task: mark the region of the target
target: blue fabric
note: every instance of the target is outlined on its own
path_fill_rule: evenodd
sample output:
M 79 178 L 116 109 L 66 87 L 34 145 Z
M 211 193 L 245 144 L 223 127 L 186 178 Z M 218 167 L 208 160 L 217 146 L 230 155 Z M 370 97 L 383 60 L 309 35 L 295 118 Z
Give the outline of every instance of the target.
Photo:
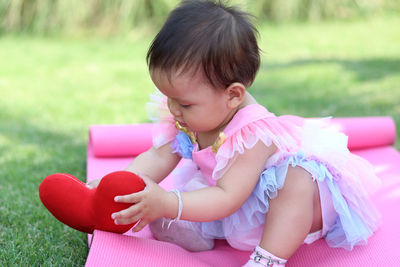
M 181 131 L 179 131 L 171 145 L 172 148 L 174 153 L 178 153 L 181 157 L 189 159 L 192 159 L 192 152 L 194 147 L 189 136 L 185 133 Z
M 283 188 L 289 166 L 300 166 L 313 174 L 313 178 L 328 184 L 328 187 L 332 194 L 332 199 L 334 207 L 338 215 L 335 225 L 328 232 L 326 236 L 327 243 L 332 247 L 342 247 L 346 249 L 352 249 L 354 245 L 361 244 L 365 244 L 368 237 L 371 236 L 373 231 L 362 221 L 355 211 L 350 208 L 341 193 L 339 187 L 331 173 L 327 169 L 324 164 L 315 160 L 306 159 L 302 152 L 298 152 L 297 154 L 289 157 L 284 160 L 277 165 L 264 170 L 261 174 L 258 182 L 252 193 L 240 209 L 232 215 L 217 221 L 207 222 L 200 222 L 203 236 L 211 238 L 223 239 L 235 233 L 236 237 L 238 232 L 245 233 L 254 229 L 265 223 L 265 215 L 269 209 L 269 200 L 275 198 L 278 194 L 278 190 Z

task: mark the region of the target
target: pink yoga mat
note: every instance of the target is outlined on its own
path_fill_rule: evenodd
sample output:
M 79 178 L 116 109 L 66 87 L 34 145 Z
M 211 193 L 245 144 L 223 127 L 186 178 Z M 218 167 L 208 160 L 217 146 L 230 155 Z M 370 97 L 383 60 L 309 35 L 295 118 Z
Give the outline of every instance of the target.
M 148 149 L 152 146 L 152 133 L 151 135 L 152 124 L 139 124 L 135 125 L 94 125 L 90 127 L 90 141 L 93 151 L 94 156 L 99 157 L 124 157 L 135 156 Z M 392 145 L 396 138 L 396 131 L 394 121 L 389 117 L 368 117 L 364 118 L 335 118 L 330 120 L 331 124 L 337 128 L 342 132 L 349 136 L 348 143 L 349 149 L 359 149 L 371 147 L 376 147 L 388 145 Z
M 353 150 L 373 147 L 377 147 L 391 145 L 395 143 L 396 137 L 396 130 L 394 120 L 390 117 L 359 117 L 357 118 L 335 118 L 331 120 L 331 123 L 336 126 L 339 130 L 348 136 L 348 148 Z
M 336 119 L 343 128 L 345 133 L 349 134 L 349 144 L 354 141 L 354 148 L 358 149 L 356 153 L 370 161 L 374 166 L 376 172 L 383 182 L 382 188 L 374 195 L 373 200 L 382 214 L 383 218 L 383 225 L 369 241 L 367 246 L 358 246 L 351 252 L 341 249 L 335 249 L 328 247 L 324 241 L 320 240 L 310 245 L 303 245 L 291 258 L 287 266 L 319 266 L 323 267 L 340 266 L 400 266 L 400 257 L 398 251 L 398 245 L 400 241 L 400 230 L 398 226 L 400 222 L 400 215 L 397 211 L 400 204 L 400 155 L 393 147 L 378 144 L 390 144 L 394 142 L 395 136 L 395 128 L 392 120 L 387 118 L 370 118 L 357 118 L 353 119 Z M 95 231 L 87 260 L 86 266 L 204 266 L 240 266 L 247 260 L 250 253 L 236 250 L 232 248 L 224 241 L 218 241 L 215 248 L 211 251 L 194 253 L 185 250 L 173 244 L 157 241 L 153 239 L 147 226 L 141 233 L 120 235 L 99 231 Z M 119 157 L 119 152 L 110 151 L 109 157 L 104 157 L 108 153 L 103 152 L 102 157 L 95 156 L 93 146 L 100 143 L 90 142 L 88 148 L 87 175 L 88 180 L 96 179 L 112 171 L 123 169 L 133 159 L 134 155 Z M 172 188 L 172 183 L 168 176 L 161 185 L 166 188 Z M 123 125 L 119 128 L 121 140 L 128 133 Z M 367 132 L 362 126 L 361 120 L 372 125 Z M 107 125 L 102 128 L 103 140 L 107 139 Z M 136 148 L 136 142 L 145 143 L 139 138 L 132 141 L 131 146 Z M 91 137 L 98 128 L 91 127 Z M 151 134 L 147 125 L 142 131 Z M 108 145 L 108 149 L 116 149 L 119 147 Z M 139 130 L 141 125 L 135 125 L 135 131 Z
M 127 125 L 94 125 L 90 127 L 90 140 L 94 156 L 99 157 L 112 157 L 135 156 L 148 149 L 152 146 L 152 136 L 151 134 L 152 124 L 148 123 L 147 124 Z

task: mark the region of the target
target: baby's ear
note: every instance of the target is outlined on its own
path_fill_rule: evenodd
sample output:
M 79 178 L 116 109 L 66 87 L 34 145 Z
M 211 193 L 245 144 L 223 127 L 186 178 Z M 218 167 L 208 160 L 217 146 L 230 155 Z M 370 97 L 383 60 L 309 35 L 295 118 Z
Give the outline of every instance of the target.
M 246 90 L 245 86 L 241 83 L 235 82 L 228 86 L 225 90 L 226 96 L 227 94 L 228 103 L 227 103 L 230 108 L 237 108 L 243 102 L 245 98 Z

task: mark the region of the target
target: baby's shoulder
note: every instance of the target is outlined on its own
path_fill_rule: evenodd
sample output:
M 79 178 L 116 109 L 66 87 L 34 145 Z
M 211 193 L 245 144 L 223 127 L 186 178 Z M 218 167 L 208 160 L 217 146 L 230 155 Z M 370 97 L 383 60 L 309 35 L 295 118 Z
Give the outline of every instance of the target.
M 230 135 L 244 127 L 246 127 L 258 121 L 263 120 L 270 118 L 274 118 L 276 116 L 270 112 L 263 106 L 257 103 L 253 104 L 249 104 L 240 108 L 235 114 L 227 126 L 224 131 L 226 135 Z

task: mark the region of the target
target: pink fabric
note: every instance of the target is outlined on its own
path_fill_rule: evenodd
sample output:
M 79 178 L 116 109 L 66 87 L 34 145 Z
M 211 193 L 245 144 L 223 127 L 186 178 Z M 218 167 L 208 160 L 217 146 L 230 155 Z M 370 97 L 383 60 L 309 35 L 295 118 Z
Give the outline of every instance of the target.
M 318 182 L 319 191 L 321 206 L 322 225 L 322 229 L 321 229 L 319 238 L 316 238 L 314 241 L 319 239 L 327 234 L 328 230 L 332 228 L 332 227 L 335 223 L 337 215 L 334 209 L 334 208 L 330 192 L 327 184 L 322 182 Z
M 396 212 L 400 203 L 400 154 L 393 148 L 389 146 L 383 146 L 356 151 L 357 154 L 369 160 L 374 166 L 374 170 L 383 182 L 382 188 L 374 195 L 373 200 L 383 217 L 383 226 L 371 237 L 367 246 L 357 247 L 351 252 L 341 249 L 332 249 L 322 240 L 317 241 L 310 245 L 302 245 L 289 261 L 286 266 L 400 266 L 400 258 L 398 251 L 398 244 L 400 240 L 400 230 L 398 226 L 400 215 Z M 188 252 L 175 245 L 153 240 L 147 226 L 144 230 L 134 236 L 120 235 L 97 231 L 96 230 L 87 260 L 86 266 L 222 266 L 240 266 L 248 260 L 250 252 L 244 252 L 233 249 L 224 241 L 217 242 L 216 248 L 211 251 L 196 253 Z M 112 171 L 123 169 L 134 157 L 119 157 L 99 158 L 94 155 L 92 145 L 96 143 L 90 142 L 88 147 L 87 180 L 96 179 Z M 162 185 L 168 189 L 172 186 L 170 179 L 166 178 Z M 150 134 L 150 130 L 143 128 L 143 132 Z M 390 138 L 384 137 L 388 140 L 393 137 L 393 133 L 388 133 Z M 121 133 L 130 134 L 121 128 Z M 365 141 L 369 133 L 364 132 Z M 374 144 L 381 142 L 370 140 Z M 358 119 L 354 119 L 355 126 Z
M 274 143 L 280 151 L 297 151 L 300 146 L 300 140 L 296 140 L 293 136 L 287 133 L 287 132 L 300 134 L 300 126 L 284 119 L 278 118 L 272 113 L 268 112 L 262 105 L 254 104 L 246 107 L 238 111 L 223 131 L 226 137 L 226 139 L 218 150 L 216 156 L 210 147 L 199 150 L 198 146 L 196 143 L 192 154 L 193 160 L 202 171 L 202 173 L 210 186 L 215 186 L 218 179 L 222 177 L 234 161 L 237 155 L 244 153 L 245 149 L 252 148 L 260 139 L 267 147 Z
M 245 149 L 252 148 L 260 139 L 267 147 L 273 143 L 277 146 L 278 150 L 282 152 L 299 150 L 301 141 L 295 137 L 300 135 L 301 127 L 297 124 L 280 117 L 276 117 L 262 106 L 257 104 L 253 104 L 245 107 L 237 112 L 224 131 L 227 138 L 225 142 L 220 147 L 215 157 L 217 164 L 213 167 L 212 180 L 218 180 L 229 168 L 238 154 L 242 154 Z
M 216 184 L 216 180 L 213 180 L 212 177 L 213 171 L 216 164 L 215 155 L 215 154 L 210 147 L 198 151 L 197 144 L 196 147 L 192 154 L 193 160 L 196 164 L 201 170 L 201 172 L 208 184 L 209 185 L 215 186 Z M 190 181 L 189 179 L 188 182 Z
M 178 132 L 178 131 L 175 126 L 174 121 L 172 117 L 168 118 L 170 119 L 166 119 L 162 122 L 155 124 L 152 133 L 152 135 L 154 147 L 158 148 L 174 140 Z
M 347 147 L 348 137 L 338 131 L 337 127 L 333 127 L 329 119 L 304 119 L 299 117 L 289 116 L 276 117 L 264 107 L 258 104 L 253 104 L 242 108 L 234 116 L 223 131 L 226 138 L 216 154 L 208 147 L 200 150 L 196 143 L 192 152 L 193 161 L 200 169 L 209 186 L 215 186 L 217 180 L 221 178 L 235 161 L 237 156 L 244 153 L 246 149 L 251 149 L 258 141 L 262 141 L 267 147 L 273 143 L 278 149 L 269 159 L 266 163 L 266 169 L 276 165 L 289 156 L 295 155 L 299 151 L 303 152 L 306 158 L 322 162 L 333 176 L 340 189 L 340 199 L 346 203 L 361 219 L 366 228 L 363 237 L 359 233 L 359 228 L 352 225 L 356 222 L 345 215 L 340 219 L 346 230 L 349 250 L 356 243 L 364 242 L 380 226 L 380 215 L 370 201 L 369 196 L 372 192 L 377 190 L 381 184 L 380 180 L 376 177 L 370 164 L 356 155 L 350 153 Z M 260 236 L 260 224 L 249 228 L 254 223 L 242 224 L 236 222 L 250 222 L 254 214 L 248 209 L 244 212 L 237 211 L 235 219 L 230 217 L 223 221 L 222 226 L 224 236 L 229 242 L 232 247 L 243 250 L 250 250 L 259 243 L 257 238 L 249 238 L 249 236 Z M 315 169 L 305 167 L 316 179 L 320 171 L 319 167 Z M 221 226 L 209 224 L 205 234 L 213 232 Z M 333 246 L 340 242 L 344 246 L 344 241 L 338 238 L 333 242 L 330 235 L 328 243 Z M 343 211 L 336 201 L 335 213 L 346 214 L 349 210 Z M 188 174 L 180 170 L 180 175 L 175 176 L 189 177 Z M 196 190 L 204 187 L 204 183 L 198 183 Z M 251 207 L 258 206 L 258 202 L 247 204 Z M 186 186 L 178 189 L 182 191 Z M 266 192 L 259 192 L 260 196 Z M 192 179 L 187 182 L 192 184 Z M 248 227 L 243 231 L 243 227 Z
M 167 98 L 158 91 L 150 96 L 150 101 L 146 105 L 146 110 L 147 114 L 151 120 L 155 123 L 152 132 L 153 145 L 157 148 L 172 141 L 175 137 L 178 131 L 175 126 L 173 117 L 169 110 L 167 102 Z

